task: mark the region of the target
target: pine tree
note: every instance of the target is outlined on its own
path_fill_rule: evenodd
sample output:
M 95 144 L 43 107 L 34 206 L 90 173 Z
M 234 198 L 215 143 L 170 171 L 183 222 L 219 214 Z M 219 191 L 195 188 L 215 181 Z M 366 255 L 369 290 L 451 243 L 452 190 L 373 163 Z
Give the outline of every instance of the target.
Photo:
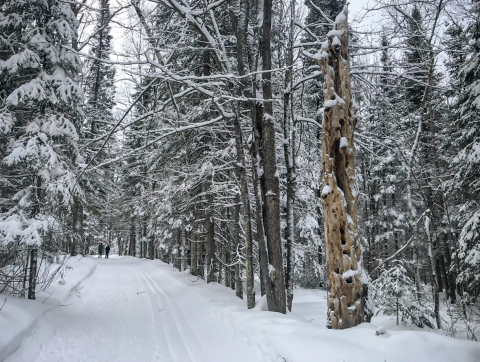
M 410 278 L 406 269 L 402 263 L 398 261 L 394 261 L 390 269 L 384 269 L 379 277 L 373 282 L 369 291 L 371 296 L 375 303 L 375 307 L 380 310 L 385 314 L 395 316 L 397 325 L 409 322 L 417 324 L 426 324 L 433 329 L 433 326 L 429 320 L 423 317 L 427 315 L 434 318 L 433 313 L 425 305 L 427 304 L 425 300 L 417 300 L 415 283 Z
M 453 76 L 457 76 L 456 90 L 458 90 L 457 101 L 455 105 L 456 113 L 456 119 L 455 124 L 456 132 L 452 135 L 453 145 L 457 151 L 451 165 L 455 171 L 455 175 L 450 184 L 451 189 L 461 193 L 463 202 L 459 205 L 462 212 L 458 220 L 462 229 L 459 238 L 459 249 L 456 255 L 460 262 L 460 272 L 457 281 L 467 292 L 466 299 L 472 301 L 478 298 L 480 287 L 480 155 L 480 2 L 475 0 L 471 6 L 472 17 L 463 32 L 457 29 L 457 37 L 465 46 L 469 51 L 466 56 L 461 65 L 454 68 L 450 67 Z M 459 49 L 451 48 L 453 52 Z M 452 63 L 456 60 L 452 58 Z
M 86 89 L 86 118 L 85 123 L 87 126 L 85 133 L 88 138 L 93 138 L 104 133 L 109 127 L 113 118 L 112 113 L 112 109 L 115 103 L 115 88 L 114 84 L 115 76 L 115 67 L 104 62 L 109 60 L 112 51 L 111 36 L 109 0 L 100 0 L 99 5 L 100 9 L 97 16 L 94 32 L 94 35 L 91 40 L 91 46 L 90 53 L 94 58 L 91 62 L 85 81 Z
M 72 196 L 80 194 L 75 173 L 79 165 L 84 163 L 77 147 L 79 126 L 82 118 L 83 93 L 77 83 L 78 74 L 82 66 L 81 59 L 67 48 L 77 36 L 78 23 L 69 5 L 59 0 L 44 1 L 30 0 L 19 2 L 14 0 L 3 2 L 0 9 L 0 47 L 1 51 L 0 70 L 0 128 L 2 135 L 2 170 L 15 178 L 15 185 L 11 184 L 2 207 L 0 219 L 0 242 L 6 243 L 18 240 L 25 244 L 41 245 L 46 232 L 57 223 L 59 212 L 72 202 Z
M 89 54 L 92 58 L 88 62 L 84 68 L 85 76 L 83 82 L 86 96 L 85 111 L 85 119 L 83 123 L 82 134 L 84 138 L 84 143 L 88 145 L 86 155 L 87 162 L 91 162 L 91 166 L 96 166 L 112 156 L 116 150 L 113 137 L 104 145 L 105 139 L 101 137 L 110 131 L 114 123 L 114 118 L 112 111 L 115 104 L 115 67 L 107 63 L 110 59 L 112 48 L 112 40 L 110 22 L 110 7 L 109 0 L 100 0 L 93 35 L 90 41 L 90 49 Z M 72 238 L 71 253 L 75 255 L 77 247 L 74 240 L 83 238 L 85 243 L 82 249 L 82 253 L 87 253 L 91 244 L 105 240 L 108 226 L 106 200 L 112 189 L 113 169 L 107 166 L 98 168 L 83 175 L 82 184 L 85 185 L 87 202 L 85 203 L 75 200 L 78 207 L 73 210 L 72 221 Z M 78 220 L 76 226 L 74 218 Z

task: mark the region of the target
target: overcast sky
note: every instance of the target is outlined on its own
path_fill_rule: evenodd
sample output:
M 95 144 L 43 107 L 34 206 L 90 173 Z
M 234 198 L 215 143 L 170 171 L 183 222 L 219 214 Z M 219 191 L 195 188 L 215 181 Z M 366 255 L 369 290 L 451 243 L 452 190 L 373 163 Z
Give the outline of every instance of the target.
M 351 0 L 350 3 L 349 7 L 352 13 L 356 13 L 360 11 L 362 8 L 362 7 L 366 6 L 369 1 L 370 0 Z

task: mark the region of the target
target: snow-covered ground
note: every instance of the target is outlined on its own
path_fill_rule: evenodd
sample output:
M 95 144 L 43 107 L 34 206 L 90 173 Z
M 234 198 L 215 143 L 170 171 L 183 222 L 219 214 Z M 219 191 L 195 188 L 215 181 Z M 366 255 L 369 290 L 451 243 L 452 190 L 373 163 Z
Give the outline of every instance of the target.
M 389 327 L 385 318 L 373 323 L 342 331 L 325 329 L 326 301 L 324 291 L 296 290 L 293 312 L 285 315 L 263 311 L 261 301 L 254 310 L 247 311 L 243 301 L 235 297 L 234 291 L 214 283 L 208 285 L 202 280 L 185 273 L 180 273 L 165 263 L 129 257 L 105 259 L 76 257 L 68 262 L 72 268 L 67 276 L 65 285 L 55 284 L 47 292 L 39 293 L 37 301 L 9 298 L 0 314 L 0 360 L 11 362 L 57 361 L 98 361 L 237 362 L 299 361 L 391 362 L 395 361 L 480 362 L 480 343 L 450 338 L 434 332 L 413 330 L 405 327 Z M 386 334 L 375 335 L 381 321 L 386 328 Z

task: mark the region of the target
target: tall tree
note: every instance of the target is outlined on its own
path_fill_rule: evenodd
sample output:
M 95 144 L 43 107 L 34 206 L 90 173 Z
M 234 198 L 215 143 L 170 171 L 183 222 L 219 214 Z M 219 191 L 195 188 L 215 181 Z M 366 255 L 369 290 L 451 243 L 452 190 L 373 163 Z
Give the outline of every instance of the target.
M 324 91 L 325 106 L 322 130 L 322 142 L 323 188 L 322 192 L 327 266 L 328 303 L 327 326 L 334 329 L 344 329 L 360 324 L 364 317 L 363 287 L 361 277 L 363 272 L 361 264 L 361 249 L 358 238 L 357 204 L 358 192 L 355 179 L 354 148 L 353 132 L 357 122 L 356 110 L 352 104 L 350 73 L 348 18 L 348 10 L 346 6 L 336 18 L 334 29 L 328 33 L 328 42 L 324 43 L 319 63 L 325 78 Z
M 1 51 L 0 72 L 0 129 L 3 134 L 2 141 L 2 171 L 12 175 L 16 181 L 2 207 L 0 219 L 0 239 L 7 244 L 19 237 L 22 243 L 39 246 L 50 227 L 58 226 L 59 214 L 72 203 L 73 196 L 81 195 L 75 176 L 77 169 L 84 161 L 78 150 L 79 129 L 83 114 L 83 93 L 77 83 L 82 64 L 80 58 L 69 49 L 72 39 L 76 39 L 78 23 L 69 5 L 61 1 L 53 0 L 48 3 L 31 0 L 22 2 L 14 1 L 2 2 L 0 16 L 0 43 Z

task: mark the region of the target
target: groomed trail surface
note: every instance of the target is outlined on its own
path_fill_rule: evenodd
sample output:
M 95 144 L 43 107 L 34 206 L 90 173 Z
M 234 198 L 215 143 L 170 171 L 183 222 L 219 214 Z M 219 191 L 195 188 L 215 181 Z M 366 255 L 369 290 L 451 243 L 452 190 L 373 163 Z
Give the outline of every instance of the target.
M 215 283 L 206 285 L 204 281 L 185 273 L 180 273 L 165 263 L 129 257 L 105 259 L 85 258 L 85 262 L 95 266 L 86 278 L 71 290 L 67 299 L 44 314 L 23 337 L 20 347 L 6 358 L 7 362 L 63 361 L 74 362 L 78 361 L 179 362 L 306 362 L 339 361 L 352 362 L 435 361 L 478 362 L 480 358 L 480 343 L 458 340 L 427 331 L 414 331 L 402 329 L 388 329 L 385 335 L 375 336 L 377 326 L 366 324 L 344 331 L 331 331 L 323 328 L 326 311 L 324 292 L 296 290 L 294 312 L 287 315 L 265 312 L 261 300 L 254 310 L 247 311 L 243 301 L 235 297 L 234 291 Z
M 204 331 L 192 328 L 188 320 L 189 315 L 193 311 L 182 311 L 177 302 L 170 293 L 177 291 L 181 297 L 189 297 L 177 289 L 183 285 L 165 273 L 156 274 L 159 278 L 153 279 L 147 270 L 153 266 L 150 261 L 127 257 L 126 258 L 94 259 L 98 264 L 93 274 L 73 290 L 72 294 L 62 306 L 44 316 L 25 339 L 20 348 L 5 360 L 9 362 L 58 361 L 132 361 L 145 362 L 149 361 L 182 362 L 241 361 L 241 356 L 235 356 L 239 349 L 243 350 L 242 356 L 250 361 L 259 360 L 256 351 L 240 340 L 224 348 L 217 346 L 219 339 L 224 341 L 233 332 L 226 329 Z M 211 356 L 207 352 L 209 348 L 216 348 Z M 230 343 L 235 339 L 232 334 Z

